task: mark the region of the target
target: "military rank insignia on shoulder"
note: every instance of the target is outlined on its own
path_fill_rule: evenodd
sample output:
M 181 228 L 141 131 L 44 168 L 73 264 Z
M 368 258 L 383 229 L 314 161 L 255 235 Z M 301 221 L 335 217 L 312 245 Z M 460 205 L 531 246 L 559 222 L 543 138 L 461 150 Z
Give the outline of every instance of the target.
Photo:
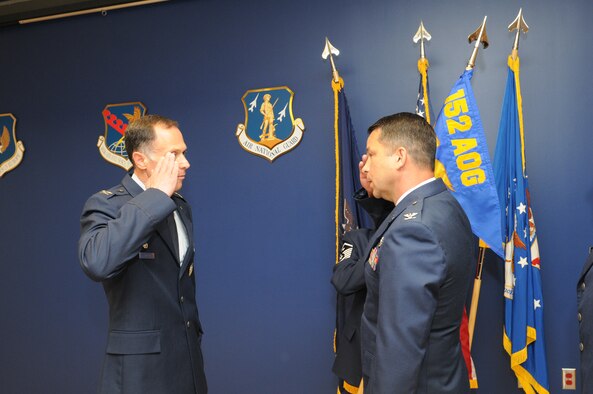
M 345 242 L 344 242 L 341 249 L 339 257 L 339 262 L 340 262 L 351 257 L 353 249 L 353 245 L 349 243 Z
M 285 86 L 248 90 L 242 98 L 245 114 L 245 123 L 237 125 L 236 136 L 241 147 L 245 150 L 253 154 L 264 158 L 271 162 L 280 156 L 294 149 L 301 141 L 305 127 L 301 118 L 294 118 L 292 106 L 294 94 L 291 89 Z
M 22 161 L 25 149 L 22 141 L 17 141 L 16 136 L 16 119 L 10 112 L 5 114 L 0 114 L 0 178 L 6 173 L 17 167 Z
M 123 186 L 119 185 L 120 186 L 116 186 L 109 189 L 104 189 L 98 192 L 97 194 L 104 196 L 108 199 L 114 196 L 119 196 L 127 194 L 127 191 Z
M 379 251 L 381 247 L 385 237 L 381 237 L 381 238 L 376 246 L 372 248 L 372 249 L 369 256 L 368 262 L 372 270 L 375 271 L 377 265 L 379 261 Z
M 409 220 L 416 219 L 418 218 L 418 212 L 407 212 L 409 213 L 404 213 L 403 217 L 405 221 Z

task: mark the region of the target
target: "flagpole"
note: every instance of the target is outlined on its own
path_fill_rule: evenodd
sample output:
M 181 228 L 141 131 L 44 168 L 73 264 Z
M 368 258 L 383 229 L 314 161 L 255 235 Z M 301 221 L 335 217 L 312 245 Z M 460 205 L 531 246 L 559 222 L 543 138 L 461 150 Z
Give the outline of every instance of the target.
M 512 59 L 515 60 L 518 58 L 518 53 L 520 33 L 522 30 L 524 34 L 528 32 L 529 28 L 524 19 L 522 13 L 522 9 L 521 7 L 517 16 L 513 22 L 508 26 L 510 32 L 516 30 L 515 38 L 511 54 Z
M 420 72 L 423 95 L 422 99 L 424 102 L 424 116 L 429 124 L 431 123 L 430 110 L 430 106 L 428 98 L 428 82 L 427 71 L 429 67 L 429 63 L 425 53 L 424 41 L 431 41 L 431 36 L 424 26 L 422 20 L 418 29 L 413 38 L 413 42 L 416 43 L 420 42 L 420 57 L 417 64 L 419 73 Z M 423 117 L 418 111 L 419 109 L 417 105 L 416 113 Z M 420 96 L 417 100 L 421 100 Z
M 476 270 L 476 275 L 474 281 L 469 317 L 468 318 L 469 348 L 472 349 L 473 336 L 474 332 L 478 306 L 481 289 L 483 265 L 485 254 L 487 247 L 481 239 L 479 242 L 479 249 L 478 262 Z
M 334 93 L 334 131 L 335 153 L 335 241 L 335 261 L 337 265 L 339 257 L 339 201 L 340 179 L 340 170 L 339 139 L 338 124 L 339 120 L 338 105 L 338 92 L 342 89 L 343 84 L 337 70 L 333 59 L 333 55 L 339 56 L 339 50 L 333 46 L 326 36 L 324 49 L 322 53 L 322 57 L 325 61 L 329 56 L 332 73 L 332 89 Z
M 481 25 L 472 33 L 468 36 L 468 40 L 470 44 L 474 41 L 476 41 L 475 45 L 467 65 L 466 70 L 470 70 L 474 68 L 477 55 L 480 43 L 482 43 L 485 50 L 489 45 L 488 38 L 486 32 L 486 24 L 487 16 L 485 16 L 483 21 Z
M 332 72 L 333 78 L 333 82 L 338 83 L 340 78 L 334 62 L 333 55 L 339 56 L 339 50 L 333 46 L 326 36 L 324 50 L 322 53 L 322 57 L 325 61 L 329 56 Z
M 520 10 L 518 15 L 508 28 L 510 32 L 517 30 L 512 51 L 508 58 L 508 76 L 495 156 L 495 160 L 498 164 L 496 174 L 500 197 L 507 209 L 503 225 L 506 251 L 505 260 L 505 313 L 503 346 L 510 358 L 510 365 L 520 385 L 526 393 L 550 394 L 544 335 L 542 280 L 540 270 L 540 258 L 536 230 L 531 205 L 526 167 L 524 129 L 520 80 L 520 60 L 518 54 L 520 31 L 525 33 L 529 30 Z M 511 207 L 518 203 L 517 210 Z M 508 157 L 512 150 L 514 157 Z
M 479 253 L 475 279 L 474 278 L 474 283 L 470 309 L 470 313 L 468 317 L 468 323 L 469 345 L 470 351 L 472 347 L 474 331 L 481 288 L 483 263 L 487 245 L 480 239 L 479 246 Z M 487 16 L 485 16 L 481 25 L 472 33 L 467 37 L 470 44 L 474 41 L 476 41 L 475 45 L 467 65 L 466 70 L 471 70 L 474 68 L 480 43 L 482 43 L 485 50 L 489 44 L 486 32 L 486 24 Z
M 342 90 L 344 86 L 344 82 L 338 72 L 334 61 L 333 56 L 339 56 L 340 51 L 332 45 L 326 36 L 324 49 L 322 53 L 322 57 L 325 61 L 329 56 L 332 73 L 332 88 L 334 95 L 334 128 L 335 150 L 335 175 L 336 179 L 335 186 L 335 227 L 336 250 L 335 260 L 336 264 L 339 262 L 340 220 L 340 189 L 342 186 L 340 183 L 340 172 L 341 162 L 340 158 L 339 119 L 340 115 L 339 108 L 339 94 Z M 345 380 L 343 380 L 343 387 L 346 391 L 358 394 L 364 394 L 363 380 L 361 379 L 358 387 L 351 385 Z M 337 330 L 334 330 L 334 353 L 336 353 L 336 338 Z M 341 394 L 340 383 L 337 388 L 337 394 Z
M 528 32 L 529 28 L 524 19 L 522 13 L 522 9 L 521 7 L 517 16 L 513 22 L 508 26 L 509 31 L 512 32 L 516 30 L 515 38 L 512 51 L 510 57 L 512 59 L 513 67 L 512 67 L 517 76 L 519 73 L 519 60 L 518 53 L 520 32 L 523 31 L 524 35 Z M 525 171 L 525 163 L 524 138 L 523 131 L 521 128 L 521 138 L 522 144 L 521 153 L 523 166 L 522 170 Z M 519 111 L 518 115 L 520 120 L 520 124 L 523 124 L 522 116 L 522 111 Z M 519 87 L 518 75 L 516 82 Z M 518 98 L 519 104 L 520 106 L 520 98 Z M 509 67 L 511 62 L 509 60 Z

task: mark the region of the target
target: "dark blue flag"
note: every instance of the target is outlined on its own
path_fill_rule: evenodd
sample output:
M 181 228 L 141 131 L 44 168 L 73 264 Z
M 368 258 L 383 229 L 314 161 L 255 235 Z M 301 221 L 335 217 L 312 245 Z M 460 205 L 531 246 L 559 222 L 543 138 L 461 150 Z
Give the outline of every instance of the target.
M 336 176 L 336 202 L 335 206 L 336 240 L 336 263 L 338 263 L 341 257 L 348 257 L 339 255 L 342 248 L 342 238 L 345 233 L 358 228 L 371 227 L 371 222 L 369 217 L 357 204 L 354 199 L 354 193 L 361 188 L 358 165 L 361 159 L 354 130 L 352 124 L 346 96 L 343 87 L 343 81 L 340 77 L 339 82 L 332 81 L 335 103 L 334 112 Z M 357 294 L 346 296 L 338 294 L 336 312 L 336 330 L 334 336 L 334 351 L 338 352 L 340 348 L 339 334 L 344 328 L 347 311 L 351 310 Z M 356 365 L 360 365 L 360 361 L 352 362 L 348 374 L 355 381 L 347 381 L 344 376 L 339 376 L 339 380 L 338 393 L 357 393 L 362 375 L 362 370 L 354 370 Z M 360 354 L 352 354 L 351 356 L 360 358 Z
M 338 84 L 334 83 L 336 106 L 335 110 L 336 164 L 336 238 L 338 247 L 341 236 L 346 232 L 361 227 L 371 227 L 369 216 L 354 201 L 354 193 L 361 188 L 358 166 L 361 156 L 352 124 L 347 99 L 344 91 L 342 78 Z

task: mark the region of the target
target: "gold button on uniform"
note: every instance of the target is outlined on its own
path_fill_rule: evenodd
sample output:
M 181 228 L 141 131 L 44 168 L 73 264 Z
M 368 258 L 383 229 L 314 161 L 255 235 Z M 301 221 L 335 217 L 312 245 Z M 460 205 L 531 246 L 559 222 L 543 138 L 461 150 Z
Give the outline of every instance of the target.
M 583 321 L 582 320 L 582 316 L 581 313 L 578 313 L 577 317 L 579 322 Z
M 149 244 L 147 243 L 145 243 L 142 245 L 143 249 L 147 249 L 149 246 Z
M 579 348 L 581 352 L 584 350 L 584 346 L 582 342 L 579 344 Z
M 581 285 L 581 289 L 584 290 L 586 287 L 586 285 L 584 281 Z

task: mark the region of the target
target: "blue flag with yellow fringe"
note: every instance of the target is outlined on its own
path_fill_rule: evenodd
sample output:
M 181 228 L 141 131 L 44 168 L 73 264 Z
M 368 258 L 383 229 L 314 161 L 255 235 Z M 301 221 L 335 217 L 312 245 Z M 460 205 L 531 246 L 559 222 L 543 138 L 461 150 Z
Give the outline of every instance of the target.
M 334 116 L 336 179 L 335 221 L 336 251 L 336 264 L 339 260 L 339 254 L 342 244 L 342 238 L 345 233 L 358 228 L 371 228 L 371 219 L 354 200 L 354 194 L 361 186 L 359 177 L 358 164 L 361 158 L 351 118 L 342 78 L 337 81 L 332 81 L 332 87 L 334 94 Z M 353 359 L 348 363 L 348 367 L 342 366 L 348 369 L 337 372 L 339 380 L 337 390 L 338 394 L 348 394 L 357 393 L 362 376 L 361 358 L 360 351 L 356 354 L 349 354 Z M 346 329 L 345 322 L 348 313 L 352 308 L 352 304 L 359 295 L 355 294 L 346 296 L 338 294 L 336 306 L 336 326 L 334 334 L 334 353 L 340 352 L 340 337 L 339 333 Z
M 519 58 L 514 59 L 510 55 L 507 62 L 509 66 L 506 89 L 502 110 L 494 162 L 494 169 L 500 201 L 507 208 L 502 220 L 505 246 L 505 286 L 504 293 L 505 301 L 504 348 L 510 356 L 511 367 L 526 393 L 549 393 L 549 389 L 544 339 L 543 308 L 539 250 L 533 213 L 531 207 L 525 156 L 522 105 L 519 76 Z
M 423 117 L 430 123 L 433 118 L 432 113 L 432 107 L 430 103 L 428 76 L 429 63 L 427 59 L 421 57 L 418 61 L 418 69 L 420 77 L 419 88 L 416 109 L 416 114 Z M 468 317 L 465 307 L 464 309 L 460 329 L 460 339 L 463 356 L 468 372 L 468 377 L 470 388 L 474 389 L 478 388 L 478 381 L 476 369 L 471 354 L 469 342 L 469 324 Z M 435 176 L 442 176 L 442 171 L 443 167 L 438 168 L 439 173 L 435 172 Z
M 340 237 L 346 232 L 361 227 L 371 227 L 371 222 L 369 217 L 356 203 L 354 199 L 354 193 L 361 188 L 358 170 L 358 164 L 361 159 L 361 155 L 358 146 L 356 136 L 351 120 L 347 99 L 343 87 L 344 83 L 341 77 L 338 82 L 331 81 L 335 97 L 335 121 L 336 165 L 336 239 L 339 244 Z
M 437 119 L 435 129 L 438 142 L 436 156 L 435 175 L 442 178 L 464 210 L 470 221 L 473 233 L 491 248 L 498 255 L 503 257 L 502 240 L 500 221 L 501 211 L 487 145 L 478 108 L 471 85 L 473 70 L 466 70 L 461 76 L 451 90 Z

